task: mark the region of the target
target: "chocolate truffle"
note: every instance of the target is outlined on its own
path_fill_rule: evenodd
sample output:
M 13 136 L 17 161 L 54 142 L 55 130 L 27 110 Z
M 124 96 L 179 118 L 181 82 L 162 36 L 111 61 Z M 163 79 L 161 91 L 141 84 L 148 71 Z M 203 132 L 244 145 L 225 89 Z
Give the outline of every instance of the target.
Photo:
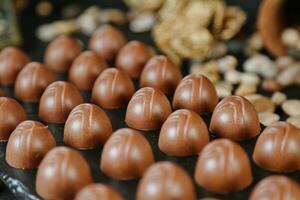
M 246 153 L 240 145 L 228 139 L 218 139 L 211 142 L 204 147 L 200 154 L 196 165 L 195 172 L 195 180 L 198 185 L 210 191 L 214 192 L 223 193 L 240 191 L 244 189 L 251 184 L 253 178 L 251 169 L 250 162 Z
M 289 123 L 285 122 L 276 122 L 265 128 L 259 137 L 256 143 L 253 155 L 253 159 L 256 163 L 258 165 L 267 170 L 275 172 L 289 172 L 293 171 L 300 170 L 300 130 L 293 125 Z
M 96 184 L 91 184 L 86 186 L 79 191 L 76 195 L 74 200 L 100 200 L 98 199 L 105 200 L 124 200 L 120 194 L 112 187 L 108 185 L 97 183 L 98 184 L 94 183 Z
M 152 165 L 147 169 L 139 183 L 137 193 L 137 200 L 176 200 L 196 200 L 196 194 L 194 186 L 192 180 L 184 169 L 178 165 L 169 161 L 162 161 L 156 163 Z
M 107 60 L 111 60 L 115 59 L 116 56 L 120 49 L 125 45 L 127 40 L 126 39 L 122 32 L 116 28 L 110 25 L 103 25 L 94 32 L 89 42 L 89 49 L 93 50 L 95 52 L 104 59 Z
M 147 86 L 156 88 L 161 90 L 163 93 L 168 94 L 173 94 L 178 84 L 182 78 L 182 75 L 179 67 L 174 64 L 170 59 L 165 56 L 161 55 L 157 55 L 157 56 L 152 57 L 147 63 L 144 68 L 141 75 L 140 83 L 141 87 L 147 87 Z
M 44 61 L 47 67 L 48 67 L 55 72 L 60 73 L 67 72 L 69 69 L 73 61 L 80 53 L 82 49 L 82 46 L 80 42 L 73 38 L 69 36 L 63 35 L 59 36 L 52 41 L 48 46 L 45 52 L 44 59 Z
M 180 82 L 175 91 L 173 101 L 173 108 L 178 109 L 183 108 L 191 110 L 196 112 L 201 115 L 208 113 L 212 113 L 214 109 L 218 102 L 218 99 L 216 91 L 213 85 L 209 79 L 202 75 L 196 75 L 192 74 L 187 76 Z
M 110 109 L 114 109 L 126 107 L 135 90 L 134 84 L 127 74 L 121 70 L 114 68 L 110 68 L 103 71 L 99 76 L 95 82 L 92 92 L 92 102 L 97 104 L 103 108 Z
M 27 120 L 28 121 L 24 121 L 18 125 L 9 138 L 6 149 L 6 160 L 9 165 L 16 168 L 29 169 L 38 167 L 41 161 L 48 151 L 56 146 L 55 140 L 48 128 L 48 127 L 39 122 Z
M 152 150 L 150 145 L 146 138 L 138 131 L 126 128 L 115 131 L 105 144 L 102 153 L 100 167 L 103 173 L 112 178 L 122 180 L 127 180 L 139 177 L 141 177 L 145 170 L 154 162 L 154 158 Z
M 27 115 L 25 111 L 21 105 L 15 100 L 11 98 L 5 97 L 0 97 L 0 141 L 7 141 L 10 135 L 17 126 L 19 124 L 23 121 L 27 119 Z
M 44 92 L 40 100 L 39 109 L 39 117 L 43 120 L 50 123 L 64 123 L 72 109 L 83 102 L 83 98 L 77 88 L 72 84 L 67 82 L 61 81 L 56 81 L 49 85 Z
M 78 88 L 82 90 L 88 90 L 92 89 L 94 82 L 100 73 L 106 68 L 107 68 L 107 65 L 104 59 L 99 56 L 94 52 L 90 51 L 86 51 L 82 53 L 74 60 L 74 61 L 69 71 L 69 81 L 75 85 Z
M 298 183 L 291 179 L 287 177 L 279 175 L 275 175 L 264 178 L 263 180 L 262 180 L 256 185 L 251 193 L 249 200 L 298 200 L 300 196 L 300 187 Z
M 216 107 L 213 113 L 211 120 L 210 127 L 210 131 L 218 136 L 227 138 L 238 141 L 244 140 L 252 138 L 256 136 L 260 133 L 260 126 L 258 116 L 256 111 L 254 107 L 248 100 L 243 97 L 239 96 L 230 96 L 223 99 Z
M 166 96 L 160 91 L 156 89 L 150 87 L 142 88 L 135 93 L 131 99 L 128 105 L 125 118 L 127 125 L 133 128 L 140 130 L 154 130 L 159 129 L 164 122 L 171 113 L 172 111 L 171 106 Z
M 70 148 L 60 146 L 62 147 L 56 147 L 49 151 L 44 158 L 40 164 L 37 171 L 36 182 L 36 191 L 41 197 L 45 199 L 49 199 L 58 200 L 58 199 L 65 200 L 73 199 L 78 191 L 85 186 L 93 182 L 90 169 L 88 164 L 86 160 L 82 157 L 80 153 Z
M 111 121 L 103 110 L 99 107 L 93 104 L 85 103 L 86 104 L 81 104 L 75 107 L 71 112 L 65 124 L 64 133 L 64 141 L 66 144 L 79 149 L 91 149 L 104 144 L 110 136 L 112 132 L 112 128 Z
M 116 63 L 117 67 L 123 70 L 132 78 L 139 78 L 140 75 L 144 67 L 147 62 L 154 54 L 153 50 L 150 47 L 143 43 L 138 41 L 131 41 L 126 44 L 120 51 L 116 59 Z
M 161 129 L 159 137 L 159 143 L 158 143 L 160 150 L 168 155 L 173 156 L 186 156 L 197 155 L 202 149 L 209 141 L 209 136 L 207 127 L 205 123 L 200 116 L 196 113 L 185 109 L 181 109 L 174 112 L 170 115 L 164 123 Z
M 14 84 L 14 83 L 19 72 L 26 64 L 30 62 L 30 60 L 26 54 L 24 52 L 17 48 L 13 47 L 6 47 L 1 51 L 0 56 L 0 84 L 7 85 Z
M 37 62 L 32 62 L 28 64 L 20 71 L 20 72 L 17 77 L 15 85 L 15 96 L 19 99 L 25 102 L 38 102 L 44 91 L 49 84 L 55 81 L 54 75 L 53 75 L 51 71 L 42 64 Z

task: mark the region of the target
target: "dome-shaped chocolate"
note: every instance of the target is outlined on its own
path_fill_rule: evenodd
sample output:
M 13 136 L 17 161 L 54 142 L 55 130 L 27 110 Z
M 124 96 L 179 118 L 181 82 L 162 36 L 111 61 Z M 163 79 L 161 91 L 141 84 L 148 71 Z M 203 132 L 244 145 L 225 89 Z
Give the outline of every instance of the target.
M 98 183 L 94 183 L 86 186 L 79 191 L 76 195 L 74 200 L 100 200 L 98 199 L 105 200 L 124 200 L 120 194 L 112 187 L 108 185 Z

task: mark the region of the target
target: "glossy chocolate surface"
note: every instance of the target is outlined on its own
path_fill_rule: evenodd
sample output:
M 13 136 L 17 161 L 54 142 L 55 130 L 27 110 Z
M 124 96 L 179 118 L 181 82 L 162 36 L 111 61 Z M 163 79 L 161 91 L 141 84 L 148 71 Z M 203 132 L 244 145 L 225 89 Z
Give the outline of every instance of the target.
M 126 73 L 121 70 L 114 68 L 110 68 L 103 71 L 98 77 L 93 87 L 92 94 L 92 101 L 98 105 L 103 108 L 109 109 L 113 109 L 122 108 L 126 107 L 128 103 L 135 91 L 134 85 L 132 81 Z
M 86 186 L 79 191 L 76 195 L 74 200 L 100 200 L 98 199 L 105 200 L 124 200 L 122 196 L 112 187 L 108 185 L 98 183 L 94 183 Z
M 20 72 L 17 77 L 15 84 L 15 90 L 14 92 L 16 97 L 21 100 L 25 102 L 38 102 L 44 91 L 48 85 L 55 81 L 55 79 L 53 73 L 47 68 L 42 64 L 37 62 L 32 62 L 28 64 L 20 71 Z
M 168 155 L 173 156 L 186 156 L 197 155 L 202 149 L 205 145 L 209 143 L 209 136 L 207 127 L 205 123 L 201 117 L 195 112 L 184 109 L 180 109 L 172 113 L 167 119 L 164 123 L 162 127 L 160 132 L 158 145 L 159 145 L 160 150 Z
M 196 112 L 201 115 L 208 113 L 212 113 L 214 109 L 218 102 L 218 99 L 216 91 L 213 85 L 209 79 L 202 75 L 192 75 L 187 76 L 181 80 L 175 91 L 173 99 L 173 109 L 180 109 L 182 108 L 191 110 Z
M 49 85 L 44 92 L 40 100 L 39 109 L 39 117 L 44 121 L 51 123 L 64 123 L 72 109 L 83 102 L 83 99 L 78 89 L 72 84 L 67 82 L 61 81 L 56 81 Z
M 36 121 L 26 120 L 19 124 L 13 132 L 9 138 L 6 149 L 6 160 L 9 165 L 16 168 L 27 169 L 36 168 L 49 150 L 55 147 L 56 143 L 54 138 L 47 126 L 46 126 L 41 123 Z
M 131 99 L 128 105 L 125 118 L 127 125 L 133 128 L 140 130 L 152 130 L 159 129 L 164 122 L 171 113 L 172 111 L 171 106 L 166 96 L 160 91 L 156 89 L 150 87 L 142 88 L 135 93 Z
M 36 191 L 42 198 L 47 199 L 51 199 L 56 200 L 60 199 L 65 200 L 73 199 L 78 191 L 85 186 L 93 182 L 90 169 L 88 164 L 86 160 L 82 157 L 80 153 L 70 148 L 60 146 L 62 147 L 56 147 L 49 151 L 44 158 L 38 168 L 36 179 Z
M 203 148 L 199 156 L 195 169 L 195 180 L 198 185 L 210 191 L 220 193 L 224 193 L 241 191 L 247 187 L 251 184 L 253 178 L 249 159 L 246 153 L 242 147 L 238 144 L 228 139 L 218 139 L 211 142 Z
M 180 200 L 196 200 L 196 194 L 194 186 L 192 180 L 184 169 L 178 165 L 169 161 L 162 161 L 154 164 L 149 167 L 146 171 L 139 183 L 137 193 L 137 200 L 175 200 L 173 199 Z
M 238 141 L 252 138 L 258 135 L 261 130 L 257 113 L 254 107 L 248 100 L 243 97 L 239 96 L 230 96 L 223 99 L 216 107 L 213 113 L 211 120 L 210 127 L 210 131 L 218 136 Z
M 100 167 L 103 173 L 112 178 L 120 180 L 127 180 L 136 178 L 141 177 L 147 168 L 154 162 L 154 158 L 152 150 L 150 145 L 146 138 L 138 131 L 126 128 L 122 128 L 113 133 L 112 135 L 105 144 L 103 150 L 101 157 Z
M 91 149 L 104 144 L 110 136 L 112 132 L 112 128 L 111 121 L 103 110 L 99 107 L 93 104 L 85 103 L 77 106 L 71 111 L 65 124 L 64 131 L 64 142 L 68 145 L 78 149 Z

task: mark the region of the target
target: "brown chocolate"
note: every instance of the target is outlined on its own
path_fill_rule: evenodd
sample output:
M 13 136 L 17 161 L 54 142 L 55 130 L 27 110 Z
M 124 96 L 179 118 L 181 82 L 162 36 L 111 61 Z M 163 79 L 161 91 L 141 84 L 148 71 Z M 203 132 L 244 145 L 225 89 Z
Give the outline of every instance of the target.
M 173 108 L 176 109 L 185 108 L 196 112 L 201 115 L 208 113 L 212 113 L 214 109 L 218 102 L 218 99 L 216 91 L 213 85 L 209 79 L 202 75 L 196 75 L 192 74 L 187 76 L 180 82 L 175 91 L 173 101 Z
M 6 149 L 6 160 L 9 165 L 16 168 L 29 169 L 38 167 L 38 166 L 48 151 L 56 146 L 55 140 L 47 126 L 46 126 L 39 122 L 35 121 L 28 120 L 24 121 L 18 125 L 9 138 Z
M 112 178 L 122 180 L 127 180 L 139 177 L 141 177 L 145 170 L 154 162 L 154 158 L 152 150 L 150 145 L 146 138 L 138 131 L 126 128 L 115 131 L 105 144 L 102 153 L 100 167 L 103 173 Z
M 131 99 L 128 105 L 125 118 L 127 125 L 133 128 L 140 130 L 152 130 L 159 129 L 164 122 L 171 113 L 172 111 L 171 106 L 166 96 L 160 91 L 156 89 L 150 87 L 142 88 L 135 93 Z
M 44 158 L 40 164 L 37 171 L 36 182 L 36 191 L 42 198 L 47 199 L 58 199 L 69 200 L 73 199 L 78 191 L 85 186 L 93 182 L 90 169 L 88 163 L 80 153 L 70 148 L 60 146 L 62 147 L 56 147 L 49 151 Z
M 144 68 L 141 75 L 140 83 L 141 87 L 147 87 L 147 86 L 156 88 L 161 90 L 163 93 L 168 94 L 173 94 L 178 84 L 182 78 L 182 75 L 179 67 L 174 64 L 170 59 L 165 56 L 161 55 L 156 55 L 158 56 L 153 56 L 147 63 Z
M 263 180 L 262 180 L 256 185 L 251 193 L 249 200 L 298 200 L 300 196 L 300 186 L 298 183 L 291 179 L 287 177 L 280 175 L 275 175 L 264 178 Z
M 210 127 L 210 131 L 218 136 L 227 138 L 238 141 L 252 138 L 256 136 L 260 133 L 260 126 L 258 116 L 256 111 L 254 107 L 246 98 L 239 96 L 230 96 L 223 99 L 216 107 L 213 113 L 211 120 Z
M 0 97 L 0 141 L 7 141 L 9 137 L 13 131 L 17 126 L 19 124 L 23 121 L 27 119 L 27 115 L 25 111 L 21 105 L 15 100 L 11 98 L 5 97 Z
M 99 107 L 93 104 L 85 103 L 77 106 L 71 111 L 65 124 L 64 133 L 64 141 L 66 144 L 79 149 L 91 149 L 104 144 L 110 136 L 112 132 L 112 128 L 111 121 L 103 110 Z
M 184 169 L 178 165 L 169 161 L 162 161 L 154 164 L 149 167 L 146 171 L 139 183 L 137 193 L 137 200 L 176 200 L 196 200 L 196 194 L 194 186 L 192 180 Z
M 218 139 L 211 142 L 203 148 L 200 154 L 196 165 L 195 172 L 195 178 L 196 182 L 199 186 L 203 187 L 208 190 L 214 192 L 223 193 L 240 191 L 244 189 L 250 185 L 253 178 L 249 159 L 246 153 L 242 147 L 238 144 L 228 139 Z
M 126 107 L 135 90 L 134 84 L 127 74 L 121 70 L 114 68 L 110 68 L 103 71 L 99 76 L 95 82 L 92 92 L 92 102 L 97 104 L 103 108 L 110 109 L 114 109 Z
M 112 187 L 108 185 L 98 183 L 94 183 L 86 186 L 79 191 L 76 195 L 74 200 L 100 200 L 98 199 L 105 200 L 124 200 L 122 196 Z
M 82 53 L 74 60 L 74 61 L 69 71 L 69 81 L 75 85 L 78 88 L 82 90 L 88 90 L 92 89 L 94 83 L 99 74 L 106 68 L 107 68 L 107 65 L 104 59 L 99 56 L 94 52 L 90 51 L 86 51 Z
M 150 47 L 143 43 L 138 41 L 129 41 L 120 51 L 116 59 L 116 66 L 124 71 L 132 78 L 139 78 L 145 65 L 147 62 L 154 54 L 153 50 Z
M 116 56 L 120 49 L 125 45 L 127 40 L 122 32 L 116 28 L 110 25 L 103 25 L 94 32 L 89 42 L 89 49 L 93 50 L 94 51 L 105 60 L 111 60 L 115 59 Z
M 168 155 L 173 156 L 186 156 L 197 155 L 202 149 L 205 145 L 209 143 L 209 136 L 207 127 L 205 123 L 200 116 L 196 113 L 185 109 L 181 109 L 174 112 L 170 115 L 164 123 L 161 129 L 159 137 L 159 143 L 158 143 L 160 150 Z
M 45 52 L 44 59 L 44 61 L 47 67 L 48 67 L 55 72 L 61 73 L 66 72 L 68 71 L 73 61 L 80 53 L 82 49 L 82 46 L 80 42 L 70 36 L 62 35 L 63 36 L 59 36 L 52 41 L 48 46 Z
M 15 47 L 6 47 L 1 51 L 0 56 L 0 84 L 7 85 L 14 84 L 14 83 L 19 72 L 26 64 L 30 62 L 29 58 L 24 52 L 19 49 Z
M 28 64 L 20 71 L 20 72 L 17 77 L 15 85 L 15 90 L 14 92 L 16 97 L 21 100 L 25 102 L 38 102 L 44 91 L 49 84 L 55 81 L 54 75 L 53 75 L 51 71 L 42 64 L 37 62 L 32 62 Z
M 261 135 L 259 137 L 256 143 L 253 155 L 253 159 L 256 163 L 263 168 L 275 172 L 289 172 L 293 171 L 300 170 L 300 130 L 293 125 L 287 122 L 276 122 L 265 128 Z
M 39 109 L 39 117 L 44 121 L 51 123 L 64 123 L 72 109 L 83 102 L 83 98 L 77 88 L 72 84 L 67 82 L 61 81 L 56 81 L 49 85 L 44 92 L 40 100 Z

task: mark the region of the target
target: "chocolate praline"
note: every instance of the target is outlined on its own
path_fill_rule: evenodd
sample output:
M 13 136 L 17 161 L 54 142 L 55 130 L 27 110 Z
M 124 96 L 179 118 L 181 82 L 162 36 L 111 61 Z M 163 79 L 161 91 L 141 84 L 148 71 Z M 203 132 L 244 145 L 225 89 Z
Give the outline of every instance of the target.
M 91 149 L 104 144 L 110 136 L 112 132 L 112 128 L 111 121 L 103 110 L 99 107 L 93 104 L 85 103 L 77 106 L 72 110 L 67 119 L 65 124 L 64 131 L 64 141 L 66 144 L 78 149 Z
M 192 180 L 184 169 L 178 165 L 169 161 L 162 161 L 154 164 L 149 167 L 146 171 L 139 183 L 137 191 L 137 200 L 175 200 L 173 199 L 180 200 L 196 200 L 196 194 L 194 186 Z
M 300 170 L 300 130 L 293 125 L 287 122 L 276 122 L 265 128 L 259 137 L 256 143 L 253 154 L 253 159 L 256 163 L 258 165 L 267 170 L 275 172 L 290 172 Z
M 67 82 L 61 81 L 57 81 L 52 83 L 47 87 L 42 96 L 40 100 L 39 109 L 39 117 L 44 121 L 51 123 L 64 123 L 72 109 L 83 102 L 83 99 L 78 89 L 72 84 Z
M 40 164 L 37 171 L 36 182 L 36 191 L 42 198 L 47 199 L 51 199 L 56 200 L 61 199 L 66 200 L 73 199 L 78 191 L 85 186 L 93 182 L 91 172 L 88 163 L 80 153 L 70 148 L 60 146 L 62 147 L 56 147 L 49 151 L 44 158 Z
M 0 141 L 7 141 L 10 135 L 17 126 L 19 124 L 27 119 L 27 115 L 25 111 L 21 105 L 15 100 L 11 98 L 7 97 L 0 97 Z
M 30 62 L 29 58 L 24 52 L 19 49 L 15 47 L 6 47 L 1 51 L 0 56 L 0 84 L 7 85 L 14 84 L 14 83 L 19 72 L 26 64 Z
M 9 138 L 6 149 L 6 160 L 9 165 L 16 168 L 29 169 L 38 167 L 41 161 L 48 151 L 56 146 L 55 140 L 48 128 L 48 127 L 40 123 L 41 122 L 26 120 L 28 121 L 24 121 L 18 125 Z
M 99 56 L 94 52 L 90 51 L 86 51 L 82 53 L 81 53 L 73 62 L 69 71 L 69 81 L 75 85 L 78 88 L 82 90 L 88 90 L 92 89 L 94 83 L 99 74 L 106 68 L 107 68 L 107 65 L 104 59 Z
M 128 104 L 126 113 L 125 120 L 128 126 L 140 130 L 152 130 L 159 129 L 164 122 L 171 113 L 172 111 L 171 106 L 166 96 L 160 91 L 156 89 L 150 87 L 142 88 L 135 93 Z
M 253 179 L 252 174 L 250 162 L 248 157 L 246 153 L 242 147 L 238 144 L 228 139 L 218 139 L 211 142 L 204 147 L 200 154 L 196 165 L 195 172 L 195 180 L 198 185 L 210 191 L 220 193 L 236 192 L 244 189 L 250 185 Z
M 201 115 L 203 114 L 212 113 L 214 109 L 218 102 L 218 99 L 216 91 L 213 85 L 209 79 L 202 75 L 197 75 L 191 74 L 182 79 L 176 89 L 174 94 L 173 101 L 173 108 L 178 109 L 182 108 L 191 110 L 196 112 Z
M 55 79 L 53 73 L 47 68 L 42 64 L 37 62 L 32 62 L 28 64 L 20 71 L 20 72 L 17 77 L 15 84 L 15 90 L 14 92 L 16 97 L 21 100 L 25 102 L 38 102 L 44 91 L 49 84 L 55 81 Z
M 258 135 L 261 130 L 257 113 L 254 107 L 246 98 L 239 96 L 230 96 L 223 99 L 216 107 L 212 115 L 210 126 L 209 130 L 213 133 L 221 137 L 223 137 L 238 141 L 249 139 L 254 137 Z
M 150 145 L 146 138 L 138 131 L 126 128 L 122 128 L 113 133 L 112 135 L 105 144 L 103 150 L 101 157 L 100 167 L 102 172 L 108 176 L 115 179 L 122 180 L 128 180 L 136 178 L 141 177 L 145 170 L 154 162 L 154 158 L 152 150 Z
M 75 200 L 99 200 L 99 198 L 102 200 L 124 200 L 122 196 L 112 187 L 108 185 L 98 183 L 94 183 L 86 186 L 79 191 L 76 195 L 74 199 Z
M 103 71 L 98 77 L 93 87 L 92 94 L 92 102 L 95 103 L 103 108 L 110 109 L 114 109 L 126 107 L 135 90 L 134 84 L 127 74 L 121 70 L 114 68 L 110 68 Z

